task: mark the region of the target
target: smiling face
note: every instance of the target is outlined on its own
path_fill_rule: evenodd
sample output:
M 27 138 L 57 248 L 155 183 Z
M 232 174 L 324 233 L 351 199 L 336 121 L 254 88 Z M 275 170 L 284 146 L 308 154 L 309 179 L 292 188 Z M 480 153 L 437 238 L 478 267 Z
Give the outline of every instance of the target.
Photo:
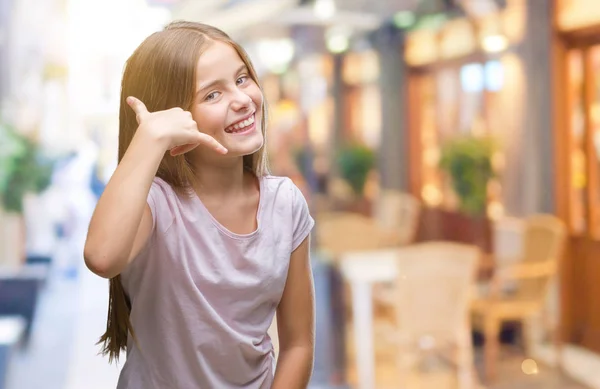
M 213 137 L 228 150 L 228 155 L 220 156 L 210 149 L 203 147 L 191 152 L 196 154 L 203 159 L 239 157 L 252 154 L 260 149 L 264 141 L 262 130 L 262 117 L 263 95 L 258 85 L 251 77 L 247 66 L 233 47 L 225 42 L 213 41 L 201 55 L 196 68 L 196 94 L 190 111 L 200 131 Z

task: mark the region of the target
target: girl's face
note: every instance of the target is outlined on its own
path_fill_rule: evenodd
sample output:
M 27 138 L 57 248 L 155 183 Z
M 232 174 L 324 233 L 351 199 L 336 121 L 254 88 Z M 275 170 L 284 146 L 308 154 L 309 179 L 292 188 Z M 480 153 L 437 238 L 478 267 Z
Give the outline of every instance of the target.
M 233 47 L 225 43 L 216 41 L 211 43 L 207 50 L 201 54 L 196 69 L 197 79 L 195 99 L 190 110 L 195 121 L 200 131 L 213 137 L 227 149 L 228 153 L 222 157 L 237 157 L 252 154 L 261 148 L 264 142 L 261 125 L 262 116 L 263 96 L 259 86 L 251 78 L 247 67 Z M 206 158 L 210 152 L 211 159 L 220 156 L 210 148 L 200 146 L 196 149 Z

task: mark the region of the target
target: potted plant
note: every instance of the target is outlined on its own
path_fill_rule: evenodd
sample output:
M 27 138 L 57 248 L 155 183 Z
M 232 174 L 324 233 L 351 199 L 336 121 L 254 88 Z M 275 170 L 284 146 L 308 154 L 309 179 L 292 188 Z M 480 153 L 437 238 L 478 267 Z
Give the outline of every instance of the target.
M 492 158 L 496 148 L 493 139 L 486 137 L 465 136 L 452 139 L 443 144 L 441 152 L 440 169 L 447 174 L 450 180 L 451 186 L 458 198 L 460 211 L 470 216 L 485 216 L 487 207 L 487 191 L 488 183 L 496 176 L 492 164 Z
M 25 226 L 23 218 L 24 198 L 29 194 L 37 194 L 46 189 L 50 183 L 54 162 L 45 156 L 40 147 L 35 141 L 20 133 L 6 123 L 0 121 L 0 226 L 4 242 L 2 244 L 4 249 L 0 258 L 0 262 L 14 266 L 22 262 L 25 256 Z
M 488 187 L 489 182 L 496 175 L 492 165 L 492 160 L 496 147 L 494 140 L 488 137 L 469 136 L 455 137 L 442 145 L 440 164 L 441 170 L 447 174 L 450 184 L 458 199 L 458 212 L 439 210 L 439 214 L 442 215 L 441 228 L 444 233 L 444 238 L 476 245 L 486 252 L 492 251 L 491 224 L 487 217 Z
M 352 190 L 355 197 L 354 211 L 357 211 L 361 213 L 370 214 L 370 207 L 367 200 L 364 195 L 364 189 L 370 173 L 375 166 L 376 161 L 374 151 L 365 145 L 359 144 L 349 144 L 341 149 L 337 157 L 337 166 L 340 176 L 349 186 Z

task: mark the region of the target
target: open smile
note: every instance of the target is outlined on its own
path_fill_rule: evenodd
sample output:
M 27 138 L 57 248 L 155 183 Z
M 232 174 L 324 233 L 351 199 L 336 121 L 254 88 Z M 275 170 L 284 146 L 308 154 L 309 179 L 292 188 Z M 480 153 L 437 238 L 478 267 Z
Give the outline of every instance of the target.
M 225 132 L 229 134 L 240 135 L 247 134 L 251 132 L 256 128 L 255 117 L 255 113 L 253 113 L 244 119 L 237 122 L 225 128 Z

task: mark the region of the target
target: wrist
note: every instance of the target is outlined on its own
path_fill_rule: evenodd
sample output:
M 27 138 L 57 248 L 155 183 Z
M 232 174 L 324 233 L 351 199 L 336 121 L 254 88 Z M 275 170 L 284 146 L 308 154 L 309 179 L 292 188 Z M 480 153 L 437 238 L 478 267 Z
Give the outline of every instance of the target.
M 170 147 L 170 139 L 165 135 L 153 130 L 151 127 L 141 124 L 136 131 L 132 144 L 134 140 L 135 141 L 143 144 L 147 150 L 156 150 L 161 153 L 161 155 L 168 151 Z

